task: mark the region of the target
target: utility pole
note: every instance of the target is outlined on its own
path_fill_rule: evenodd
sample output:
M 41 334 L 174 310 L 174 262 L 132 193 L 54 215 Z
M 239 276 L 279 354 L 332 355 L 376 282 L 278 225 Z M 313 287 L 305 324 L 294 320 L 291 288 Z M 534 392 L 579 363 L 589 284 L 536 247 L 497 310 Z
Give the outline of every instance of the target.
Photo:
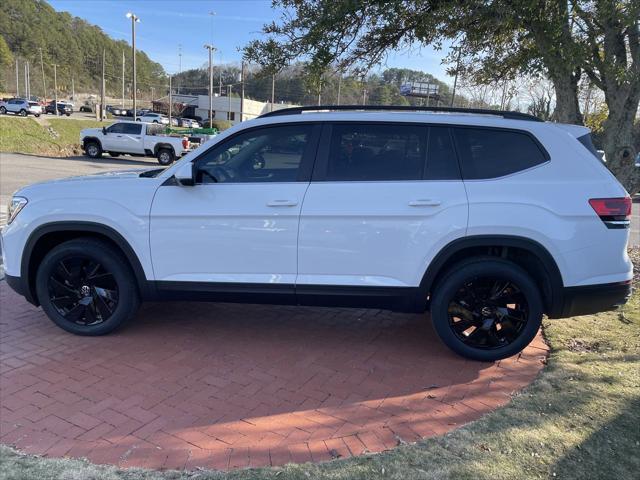
M 28 62 L 25 62 L 24 67 L 24 85 L 25 95 L 27 99 L 28 100 L 29 100 L 28 81 Z
M 212 59 L 213 51 L 217 50 L 210 44 L 205 44 L 204 47 L 208 50 L 209 72 L 209 91 L 208 89 L 209 97 L 209 128 L 212 128 L 213 116 L 213 70 Z
M 151 102 L 153 105 L 153 103 L 155 96 L 155 89 L 152 85 L 151 90 Z
M 363 89 L 363 105 L 366 105 L 367 99 L 367 93 L 368 93 L 366 89 Z
M 232 86 L 230 83 L 227 87 L 228 107 L 228 120 L 232 121 L 231 120 L 231 96 L 231 92 Z
M 242 61 L 241 66 L 241 88 L 240 111 L 240 122 L 244 121 L 244 111 L 245 89 L 245 63 L 246 62 Z
M 122 102 L 121 106 L 124 110 L 125 104 L 125 54 L 123 49 L 122 54 Z
M 169 75 L 169 93 L 168 97 L 169 101 L 168 110 L 169 124 L 169 128 L 171 128 L 172 124 L 172 77 L 173 76 Z
M 57 84 L 57 65 L 53 63 L 54 71 L 54 107 L 55 115 L 58 116 L 58 105 Z
M 75 89 L 74 78 L 73 75 L 71 80 L 72 82 L 72 100 L 75 101 Z
M 178 48 L 179 66 L 179 79 L 180 81 L 182 71 L 181 67 L 182 57 L 182 45 L 180 44 L 178 44 Z M 179 83 L 177 86 L 177 93 L 179 94 L 180 92 Z
M 340 105 L 341 97 L 341 89 L 342 77 L 342 73 L 340 73 L 339 76 L 338 81 L 337 100 L 337 105 Z
M 221 98 L 222 94 L 222 84 L 223 86 L 222 77 L 222 63 L 223 65 L 222 56 L 222 52 L 220 52 L 219 72 L 219 79 L 218 94 Z
M 104 121 L 105 101 L 105 49 L 103 49 L 102 64 L 102 69 L 101 90 L 100 113 L 99 117 L 100 121 Z
M 462 45 L 458 45 L 458 52 L 456 66 L 456 70 L 454 80 L 453 91 L 452 89 L 451 105 L 449 106 L 453 107 L 456 93 L 456 89 L 458 77 L 459 68 L 460 64 L 461 53 L 462 49 Z
M 318 88 L 318 94 L 317 105 L 319 106 L 321 105 L 321 101 L 322 83 L 322 78 L 320 78 Z
M 17 57 L 16 60 L 16 97 L 19 97 L 19 65 Z
M 271 100 L 270 111 L 273 111 L 274 109 L 275 97 L 275 74 L 272 74 L 271 94 Z
M 130 12 L 126 14 L 126 17 L 131 19 L 132 23 L 132 57 L 133 79 L 133 120 L 136 121 L 137 119 L 137 96 L 136 61 L 135 32 L 135 24 L 140 22 L 140 18 Z
M 42 76 L 43 84 L 43 97 L 46 102 L 47 93 L 45 76 L 43 60 L 42 48 L 39 48 L 40 57 L 41 63 Z

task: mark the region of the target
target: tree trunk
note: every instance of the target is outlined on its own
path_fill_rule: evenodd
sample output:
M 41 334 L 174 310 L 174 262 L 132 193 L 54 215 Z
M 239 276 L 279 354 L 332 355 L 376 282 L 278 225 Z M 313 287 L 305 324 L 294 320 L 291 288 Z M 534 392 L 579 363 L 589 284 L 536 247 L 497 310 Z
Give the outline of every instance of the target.
M 579 108 L 578 93 L 578 81 L 577 76 L 572 73 L 566 73 L 562 74 L 550 75 L 553 83 L 556 96 L 556 106 L 554 114 L 554 119 L 559 122 L 573 124 L 583 124 L 583 118 Z
M 633 140 L 633 124 L 640 98 L 640 92 L 634 92 L 628 97 L 625 92 L 618 91 L 606 92 L 606 100 L 609 110 L 609 114 L 603 126 L 603 140 L 607 166 L 625 188 L 632 195 L 640 191 L 640 168 L 634 166 L 636 153 Z

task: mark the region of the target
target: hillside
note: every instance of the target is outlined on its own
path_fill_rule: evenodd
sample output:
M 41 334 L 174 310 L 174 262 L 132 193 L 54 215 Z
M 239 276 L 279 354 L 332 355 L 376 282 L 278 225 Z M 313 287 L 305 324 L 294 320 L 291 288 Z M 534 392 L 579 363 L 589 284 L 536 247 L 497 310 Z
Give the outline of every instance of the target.
M 126 80 L 131 78 L 131 52 L 128 42 L 113 40 L 99 28 L 65 12 L 56 12 L 49 4 L 42 0 L 3 0 L 0 4 L 0 34 L 9 46 L 14 58 L 19 60 L 20 87 L 23 88 L 24 61 L 29 61 L 31 65 L 31 90 L 34 95 L 43 95 L 42 73 L 40 67 L 40 47 L 42 51 L 47 87 L 47 96 L 51 96 L 53 85 L 53 63 L 57 64 L 58 88 L 63 92 L 71 92 L 71 81 L 73 76 L 76 92 L 85 91 L 95 91 L 99 90 L 102 64 L 102 51 L 106 49 L 106 66 L 107 90 L 114 93 L 121 92 L 121 73 L 122 51 L 126 56 Z M 137 64 L 138 86 L 141 90 L 150 84 L 165 83 L 160 79 L 165 75 L 161 65 L 150 60 L 144 52 L 138 51 L 136 56 Z M 15 90 L 15 60 L 11 68 L 3 68 L 2 77 L 4 87 L 10 91 Z

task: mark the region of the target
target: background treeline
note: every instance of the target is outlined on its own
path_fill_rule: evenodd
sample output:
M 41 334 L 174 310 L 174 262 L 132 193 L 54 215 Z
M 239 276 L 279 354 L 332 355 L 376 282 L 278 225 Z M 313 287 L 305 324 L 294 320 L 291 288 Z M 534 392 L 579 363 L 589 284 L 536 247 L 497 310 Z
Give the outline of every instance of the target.
M 0 5 L 0 65 L 2 69 L 0 89 L 11 92 L 15 90 L 15 59 L 19 62 L 18 70 L 21 95 L 24 88 L 24 62 L 29 61 L 32 95 L 43 96 L 43 87 L 40 54 L 41 48 L 46 81 L 47 96 L 51 96 L 53 89 L 53 64 L 57 64 L 58 88 L 63 92 L 70 92 L 72 77 L 77 91 L 99 91 L 102 68 L 102 54 L 105 49 L 107 89 L 121 92 L 122 53 L 125 53 L 125 77 L 128 90 L 131 76 L 131 48 L 127 42 L 113 40 L 99 28 L 65 12 L 57 12 L 43 0 L 1 0 Z M 161 65 L 150 60 L 144 52 L 138 50 L 136 58 L 139 90 L 148 85 L 164 82 L 165 73 Z M 10 55 L 3 53 L 2 43 L 7 44 Z

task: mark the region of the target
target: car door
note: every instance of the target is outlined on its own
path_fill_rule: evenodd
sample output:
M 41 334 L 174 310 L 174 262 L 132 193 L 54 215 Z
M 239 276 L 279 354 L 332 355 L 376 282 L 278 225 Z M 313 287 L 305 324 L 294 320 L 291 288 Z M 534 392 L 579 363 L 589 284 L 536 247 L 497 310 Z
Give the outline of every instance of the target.
M 317 292 L 330 285 L 334 287 L 366 287 L 389 288 L 418 286 L 429 262 L 446 243 L 464 234 L 467 224 L 467 199 L 449 129 L 445 127 L 429 127 L 423 124 L 377 123 L 335 123 L 324 128 L 312 181 L 306 194 L 301 216 L 299 240 L 299 263 L 297 285 L 303 304 L 306 287 L 313 286 Z
M 15 99 L 9 101 L 7 107 L 7 111 L 11 112 L 16 113 L 20 111 L 21 101 L 19 100 L 15 100 Z
M 117 122 L 106 129 L 107 133 L 103 138 L 102 144 L 105 151 L 109 151 L 129 153 L 144 153 L 142 134 L 143 125 L 138 123 L 126 122 Z
M 311 123 L 299 123 L 256 127 L 236 134 L 212 146 L 193 161 L 196 182 L 194 186 L 181 186 L 168 181 L 157 190 L 151 210 L 150 244 L 155 277 L 161 289 L 245 289 L 267 285 L 283 289 L 292 295 L 297 269 L 297 241 L 300 210 L 309 181 L 320 129 Z

